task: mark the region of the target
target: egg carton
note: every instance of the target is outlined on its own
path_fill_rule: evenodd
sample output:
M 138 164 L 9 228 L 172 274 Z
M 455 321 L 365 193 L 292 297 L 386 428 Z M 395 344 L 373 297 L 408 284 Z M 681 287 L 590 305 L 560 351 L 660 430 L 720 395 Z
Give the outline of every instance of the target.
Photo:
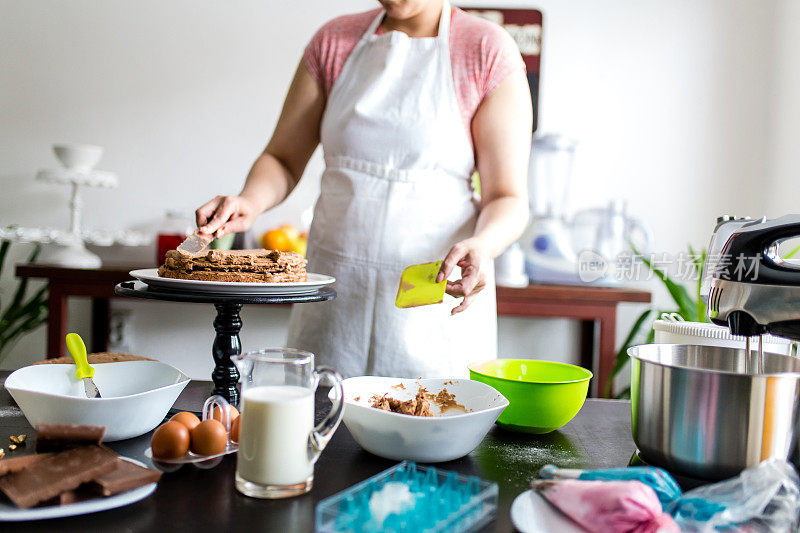
M 158 459 L 153 457 L 152 447 L 148 447 L 143 454 L 159 469 L 165 472 L 172 472 L 177 470 L 186 464 L 192 464 L 198 468 L 203 469 L 209 469 L 218 465 L 226 455 L 237 452 L 240 446 L 230 438 L 232 420 L 227 414 L 230 404 L 221 396 L 215 395 L 208 398 L 204 403 L 202 411 L 202 421 L 213 417 L 214 408 L 219 408 L 221 413 L 226 413 L 223 424 L 229 436 L 227 441 L 225 450 L 219 453 L 210 455 L 200 455 L 190 451 L 183 457 L 175 459 Z

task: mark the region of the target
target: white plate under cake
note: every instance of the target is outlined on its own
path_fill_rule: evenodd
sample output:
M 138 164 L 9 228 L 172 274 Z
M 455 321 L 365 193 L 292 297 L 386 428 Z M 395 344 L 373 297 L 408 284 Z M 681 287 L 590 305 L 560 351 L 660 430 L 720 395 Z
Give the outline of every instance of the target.
M 158 268 L 131 270 L 130 275 L 151 287 L 158 289 L 206 294 L 250 296 L 278 295 L 287 296 L 301 295 L 315 293 L 321 288 L 335 282 L 335 278 L 326 275 L 311 273 L 307 273 L 307 280 L 303 282 L 237 282 L 201 281 L 186 279 L 163 278 L 158 275 Z
M 260 249 L 247 250 L 207 250 L 194 255 L 172 250 L 167 253 L 165 263 L 159 268 L 132 270 L 129 275 L 153 288 L 196 293 L 235 295 L 256 295 L 291 296 L 315 293 L 321 288 L 335 282 L 335 278 L 325 275 L 306 272 L 306 259 L 299 253 Z

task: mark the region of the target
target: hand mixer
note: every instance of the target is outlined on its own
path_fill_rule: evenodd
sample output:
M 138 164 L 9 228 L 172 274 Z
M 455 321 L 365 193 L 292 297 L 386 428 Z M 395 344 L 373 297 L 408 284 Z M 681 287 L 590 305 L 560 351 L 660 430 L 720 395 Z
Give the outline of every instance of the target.
M 749 337 L 759 335 L 759 355 L 763 354 L 762 336 L 765 332 L 800 342 L 800 262 L 795 262 L 782 258 L 779 253 L 780 244 L 792 238 L 800 237 L 800 215 L 787 215 L 772 220 L 729 217 L 720 217 L 710 243 L 704 273 L 704 281 L 701 293 L 707 301 L 707 315 L 714 324 L 728 326 L 732 334 L 747 337 L 747 353 L 749 353 Z M 762 357 L 756 359 L 756 370 L 760 373 Z

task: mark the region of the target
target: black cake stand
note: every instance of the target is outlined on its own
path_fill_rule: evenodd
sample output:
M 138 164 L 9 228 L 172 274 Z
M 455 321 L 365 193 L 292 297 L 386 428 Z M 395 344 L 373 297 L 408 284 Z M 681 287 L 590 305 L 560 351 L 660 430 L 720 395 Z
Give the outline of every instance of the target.
M 191 292 L 153 288 L 140 281 L 126 281 L 115 286 L 115 293 L 122 296 L 154 300 L 213 304 L 218 312 L 213 324 L 216 334 L 212 347 L 212 355 L 216 365 L 212 375 L 214 385 L 213 394 L 224 396 L 234 407 L 239 405 L 239 392 L 236 386 L 239 379 L 239 373 L 230 357 L 242 353 L 239 333 L 243 324 L 239 312 L 244 304 L 291 304 L 327 301 L 335 298 L 336 292 L 332 287 L 325 286 L 312 293 L 293 295 L 267 294 L 261 295 L 215 294 Z

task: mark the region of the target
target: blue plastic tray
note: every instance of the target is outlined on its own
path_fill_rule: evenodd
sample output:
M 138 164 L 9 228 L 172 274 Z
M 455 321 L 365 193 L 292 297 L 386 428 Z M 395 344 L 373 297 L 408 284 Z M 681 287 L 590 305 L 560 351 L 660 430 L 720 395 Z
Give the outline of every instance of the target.
M 477 530 L 492 520 L 497 510 L 498 488 L 496 483 L 486 481 L 474 476 L 468 476 L 404 461 L 393 467 L 332 496 L 321 501 L 316 507 L 316 530 L 320 532 L 343 532 L 362 533 L 385 532 L 465 532 Z M 376 504 L 380 500 L 398 502 L 399 498 L 389 497 L 390 491 L 395 495 L 399 492 L 405 494 L 406 506 L 388 514 L 377 509 Z

